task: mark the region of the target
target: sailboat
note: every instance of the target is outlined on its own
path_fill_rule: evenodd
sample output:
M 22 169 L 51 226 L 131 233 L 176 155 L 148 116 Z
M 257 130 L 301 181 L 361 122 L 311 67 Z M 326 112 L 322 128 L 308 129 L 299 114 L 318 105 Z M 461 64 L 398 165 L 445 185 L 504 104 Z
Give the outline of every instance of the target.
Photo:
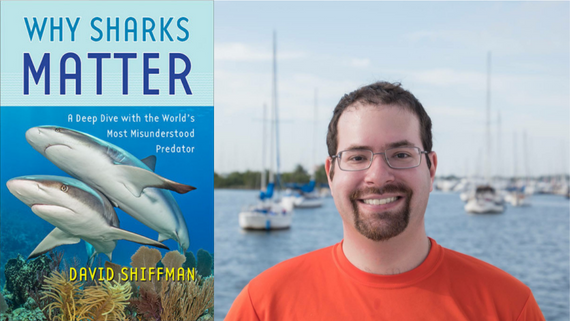
M 273 81 L 271 130 L 270 149 L 270 160 L 269 181 L 265 187 L 265 140 L 266 108 L 264 105 L 262 163 L 261 188 L 259 196 L 259 202 L 242 210 L 239 214 L 239 224 L 242 229 L 258 229 L 265 230 L 290 228 L 293 215 L 293 209 L 284 207 L 274 194 L 275 190 L 275 176 L 273 170 L 273 159 L 274 143 L 277 143 L 276 149 L 277 177 L 279 178 L 278 118 L 277 107 L 276 44 L 276 36 L 274 32 L 273 39 Z
M 525 175 L 526 179 L 516 180 L 510 184 L 507 188 L 507 194 L 505 197 L 505 201 L 516 207 L 527 206 L 531 205 L 530 195 L 527 195 L 527 189 L 529 173 L 528 172 L 528 167 L 525 162 Z M 514 163 L 515 175 L 516 178 L 516 170 L 517 166 L 516 161 L 517 161 L 516 134 L 513 136 L 514 146 L 514 157 L 515 165 Z M 526 146 L 526 132 L 524 132 L 523 140 L 524 156 L 523 160 L 527 160 Z
M 284 207 L 289 208 L 316 208 L 322 206 L 323 202 L 321 195 L 315 188 L 316 184 L 313 174 L 309 183 L 302 185 L 295 184 L 291 185 L 282 199 L 282 203 Z
M 314 208 L 321 207 L 323 203 L 322 197 L 316 189 L 316 182 L 315 178 L 316 172 L 316 147 L 317 125 L 317 91 L 315 88 L 315 102 L 314 119 L 313 142 L 313 168 L 309 183 L 305 184 L 290 184 L 285 194 L 282 199 L 283 206 L 287 208 Z
M 491 61 L 491 52 L 489 52 L 487 58 L 487 97 L 486 101 L 487 109 L 486 132 L 486 147 L 487 147 L 485 163 L 486 180 L 488 184 L 481 185 L 477 186 L 474 193 L 467 201 L 464 207 L 466 212 L 476 214 L 503 213 L 505 209 L 503 197 L 490 185 L 490 153 L 491 149 L 490 118 L 490 101 Z

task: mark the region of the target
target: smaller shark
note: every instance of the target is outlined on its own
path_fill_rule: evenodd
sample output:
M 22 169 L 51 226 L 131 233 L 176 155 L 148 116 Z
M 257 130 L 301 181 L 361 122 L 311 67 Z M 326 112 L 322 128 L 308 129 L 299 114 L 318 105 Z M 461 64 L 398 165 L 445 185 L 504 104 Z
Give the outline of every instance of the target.
M 29 256 L 28 259 L 36 257 L 60 245 L 77 243 L 82 239 L 92 245 L 94 249 L 89 258 L 90 262 L 97 253 L 104 253 L 112 260 L 112 252 L 115 248 L 117 240 L 127 240 L 142 244 L 150 245 L 165 249 L 170 249 L 163 244 L 141 235 L 124 230 L 119 228 L 119 221 L 116 213 L 112 205 L 106 196 L 78 180 L 73 178 L 67 177 L 43 175 L 17 177 L 9 180 L 6 184 L 11 193 L 31 208 L 35 214 L 56 227 L 45 237 Z

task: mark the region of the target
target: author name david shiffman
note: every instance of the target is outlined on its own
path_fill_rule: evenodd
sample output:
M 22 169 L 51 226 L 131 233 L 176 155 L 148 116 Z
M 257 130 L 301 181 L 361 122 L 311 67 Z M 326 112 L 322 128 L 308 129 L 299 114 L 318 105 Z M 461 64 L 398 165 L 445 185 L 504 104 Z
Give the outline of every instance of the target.
M 182 268 L 148 267 L 133 268 L 123 267 L 120 271 L 120 281 L 149 281 L 153 279 L 160 281 L 162 277 L 167 281 L 195 281 L 195 268 Z M 70 270 L 69 276 L 70 281 L 86 281 L 88 277 L 92 280 L 102 281 L 106 280 L 109 281 L 115 279 L 115 271 L 109 267 L 105 268 L 101 267 L 97 268 L 87 268 L 83 267 L 78 270 L 72 267 Z M 105 271 L 105 276 L 103 276 L 103 271 Z

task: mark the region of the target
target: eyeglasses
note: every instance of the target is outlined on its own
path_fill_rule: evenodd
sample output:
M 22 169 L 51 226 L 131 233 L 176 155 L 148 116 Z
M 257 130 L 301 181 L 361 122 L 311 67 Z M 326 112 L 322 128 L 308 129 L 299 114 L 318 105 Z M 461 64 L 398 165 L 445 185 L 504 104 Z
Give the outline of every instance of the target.
M 340 169 L 346 171 L 358 171 L 367 170 L 371 165 L 375 154 L 376 155 L 384 155 L 385 160 L 389 167 L 395 169 L 406 169 L 418 167 L 421 163 L 421 154 L 429 154 L 430 152 L 426 151 L 422 151 L 417 147 L 399 147 L 387 149 L 383 152 L 375 153 L 368 149 L 352 149 L 339 152 L 337 155 L 332 156 L 333 159 L 338 158 Z

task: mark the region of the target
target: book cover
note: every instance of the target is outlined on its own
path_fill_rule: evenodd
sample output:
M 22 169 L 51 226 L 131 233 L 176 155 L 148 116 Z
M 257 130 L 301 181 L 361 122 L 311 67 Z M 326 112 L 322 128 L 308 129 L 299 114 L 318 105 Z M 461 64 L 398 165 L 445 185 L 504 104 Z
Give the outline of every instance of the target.
M 213 116 L 213 3 L 209 1 L 175 2 L 114 2 L 2 1 L 1 6 L 1 116 L 0 280 L 3 290 L 0 299 L 0 311 L 14 318 L 24 314 L 36 319 L 97 320 L 193 320 L 213 318 Z

